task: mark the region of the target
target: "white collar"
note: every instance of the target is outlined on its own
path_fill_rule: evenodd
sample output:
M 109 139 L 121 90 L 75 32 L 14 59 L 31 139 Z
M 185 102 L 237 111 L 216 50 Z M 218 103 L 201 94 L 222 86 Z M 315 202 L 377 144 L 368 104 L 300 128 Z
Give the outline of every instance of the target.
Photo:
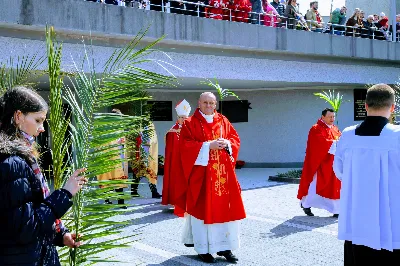
M 203 112 L 202 113 L 200 109 L 199 111 L 204 118 L 205 118 L 208 123 L 212 123 L 213 122 L 214 114 L 209 115 L 205 115 Z
M 329 125 L 325 123 L 322 119 L 319 120 L 322 122 L 330 128 L 332 128 L 333 125 Z

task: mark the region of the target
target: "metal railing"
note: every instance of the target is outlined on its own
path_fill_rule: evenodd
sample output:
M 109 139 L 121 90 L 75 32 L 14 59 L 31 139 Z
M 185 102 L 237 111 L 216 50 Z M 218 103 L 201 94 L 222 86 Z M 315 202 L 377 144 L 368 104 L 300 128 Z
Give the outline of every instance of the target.
M 151 0 L 115 0 L 114 3 L 122 6 L 171 13 L 194 16 L 243 23 L 248 23 L 281 28 L 310 31 L 314 32 L 365 38 L 381 40 L 391 40 L 392 33 L 388 30 L 379 29 L 375 26 L 370 27 L 358 26 L 349 26 L 327 22 L 320 23 L 313 20 L 305 20 L 303 16 L 295 18 L 289 18 L 274 14 L 258 13 L 249 11 L 209 5 L 205 1 L 191 2 L 183 0 L 157 0 L 158 4 L 151 3 Z M 396 42 L 400 41 L 400 31 L 396 35 Z M 105 3 L 108 0 L 97 0 L 97 2 Z M 247 10 L 252 10 L 250 6 Z M 95 2 L 94 0 L 85 0 Z

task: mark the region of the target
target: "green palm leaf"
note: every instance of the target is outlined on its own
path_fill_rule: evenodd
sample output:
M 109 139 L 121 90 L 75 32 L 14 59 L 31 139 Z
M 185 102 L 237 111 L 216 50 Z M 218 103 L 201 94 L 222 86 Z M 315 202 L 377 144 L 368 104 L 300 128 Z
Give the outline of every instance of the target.
M 65 117 L 64 113 L 62 96 L 63 82 L 63 78 L 61 74 L 62 44 L 56 43 L 55 40 L 56 35 L 53 27 L 46 27 L 46 41 L 48 65 L 49 84 L 50 88 L 49 101 L 50 110 L 49 111 L 49 121 L 48 119 L 52 143 L 52 149 L 51 150 L 53 165 L 54 188 L 58 189 L 62 187 L 65 181 L 68 171 L 68 166 L 66 158 L 68 157 L 68 149 L 71 144 L 71 139 L 68 132 L 69 124 L 69 117 Z
M 76 265 L 80 263 L 96 263 L 90 256 L 109 249 L 119 247 L 126 247 L 125 243 L 118 243 L 125 238 L 102 241 L 104 237 L 118 234 L 120 229 L 129 224 L 125 222 L 116 222 L 107 224 L 106 220 L 122 212 L 109 206 L 104 206 L 100 202 L 106 198 L 114 199 L 127 197 L 122 194 L 113 192 L 118 185 L 132 183 L 127 181 L 95 181 L 94 178 L 100 174 L 108 172 L 114 169 L 127 159 L 109 160 L 118 156 L 123 152 L 118 144 L 111 144 L 117 139 L 131 135 L 136 136 L 142 132 L 148 122 L 147 114 L 137 116 L 113 114 L 101 112 L 104 108 L 129 103 L 141 103 L 150 98 L 145 90 L 155 86 L 175 86 L 176 78 L 155 73 L 142 69 L 139 65 L 145 63 L 155 63 L 164 67 L 170 64 L 163 61 L 144 59 L 154 50 L 150 50 L 159 40 L 143 48 L 137 48 L 145 33 L 137 36 L 125 47 L 114 52 L 104 67 L 105 71 L 99 78 L 94 69 L 95 62 L 85 52 L 84 64 L 89 67 L 89 71 L 84 71 L 82 67 L 75 63 L 75 74 L 70 77 L 71 87 L 64 87 L 64 100 L 70 105 L 73 116 L 73 124 L 70 124 L 72 147 L 75 152 L 71 159 L 72 170 L 86 167 L 87 171 L 86 176 L 91 179 L 86 188 L 74 197 L 74 203 L 69 221 L 77 233 L 84 233 L 83 239 L 87 244 L 96 239 L 96 245 L 88 244 L 72 251 L 63 253 L 64 259 L 68 261 L 70 265 Z M 146 130 L 142 134 L 145 138 L 152 135 L 151 130 Z M 129 149 L 130 145 L 124 145 L 123 150 Z M 99 190 L 98 185 L 108 186 Z
M 42 65 L 46 58 L 46 57 L 38 52 L 31 56 L 28 55 L 18 56 L 16 60 L 12 57 L 7 61 L 0 66 L 0 94 L 4 93 L 6 89 L 21 85 L 30 86 L 32 87 L 35 83 L 33 82 L 41 76 L 45 74 L 45 72 L 37 69 Z
M 323 91 L 319 93 L 315 93 L 313 94 L 326 102 L 331 105 L 332 108 L 336 114 L 337 117 L 337 115 L 343 102 L 343 96 L 339 91 L 336 95 L 334 90 L 329 90 L 328 92 L 324 91 Z M 338 120 L 336 120 L 337 122 L 338 125 Z

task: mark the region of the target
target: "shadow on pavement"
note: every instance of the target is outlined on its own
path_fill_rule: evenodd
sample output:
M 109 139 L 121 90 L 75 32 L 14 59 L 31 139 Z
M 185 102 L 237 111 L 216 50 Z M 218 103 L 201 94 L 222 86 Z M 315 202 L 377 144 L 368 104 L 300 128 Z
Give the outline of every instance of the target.
M 290 183 L 283 183 L 271 182 L 272 184 L 264 186 L 254 187 L 246 188 L 242 188 L 242 191 L 247 191 L 261 189 L 266 188 L 270 188 L 279 186 L 290 185 L 294 185 Z
M 337 219 L 332 217 L 320 217 L 316 216 L 312 217 L 306 216 L 294 216 L 294 217 L 282 223 L 271 229 L 269 233 L 263 233 L 261 237 L 266 238 L 280 238 L 284 237 L 301 232 L 307 231 L 311 231 L 314 229 L 324 227 L 332 224 L 337 223 Z
M 173 214 L 173 210 L 171 210 L 165 206 L 161 205 L 157 206 L 155 206 L 151 208 L 146 208 L 126 212 L 124 215 L 128 215 L 132 213 L 145 213 L 154 212 L 154 213 L 138 218 L 136 218 L 132 220 L 132 224 L 138 225 L 143 224 L 153 224 L 159 222 L 178 218 L 177 216 Z
M 181 255 L 183 256 L 178 256 L 167 260 L 161 263 L 157 264 L 147 264 L 147 266 L 184 266 L 189 265 L 187 266 L 196 265 L 210 265 L 210 264 L 202 262 L 198 257 L 197 255 Z M 216 256 L 217 263 L 211 265 L 235 265 L 228 262 L 223 258 Z M 187 259 L 191 259 L 188 262 Z M 197 263 L 194 262 L 196 261 Z

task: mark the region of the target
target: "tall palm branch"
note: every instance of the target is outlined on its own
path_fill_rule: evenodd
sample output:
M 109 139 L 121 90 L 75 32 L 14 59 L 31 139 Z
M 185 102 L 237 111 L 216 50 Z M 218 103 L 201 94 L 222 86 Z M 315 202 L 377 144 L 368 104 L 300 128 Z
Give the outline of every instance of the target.
M 62 90 L 64 85 L 61 73 L 62 48 L 62 44 L 55 42 L 55 33 L 53 27 L 46 27 L 46 44 L 48 67 L 49 85 L 50 89 L 49 100 L 49 118 L 48 120 L 51 137 L 51 146 L 52 164 L 54 183 L 54 188 L 58 189 L 62 187 L 66 179 L 68 172 L 68 160 L 64 160 L 68 157 L 68 150 L 71 145 L 71 138 L 68 130 L 69 126 L 70 118 L 65 116 L 63 108 Z
M 109 144 L 114 140 L 130 135 L 138 135 L 142 130 L 141 125 L 145 117 L 114 114 L 101 112 L 105 108 L 121 104 L 149 99 L 148 95 L 143 97 L 145 90 L 156 85 L 163 86 L 175 86 L 176 77 L 163 75 L 140 68 L 140 64 L 154 62 L 166 69 L 164 61 L 145 59 L 152 52 L 151 48 L 161 40 L 160 39 L 143 48 L 138 48 L 142 38 L 146 35 L 147 30 L 138 35 L 125 47 L 114 52 L 103 68 L 104 72 L 99 76 L 95 71 L 95 60 L 85 53 L 85 62 L 89 67 L 89 74 L 76 64 L 74 76 L 71 80 L 72 87 L 64 87 L 65 94 L 64 98 L 71 108 L 74 122 L 70 123 L 71 131 L 72 145 L 74 152 L 71 165 L 72 169 L 87 168 L 86 176 L 90 179 L 88 186 L 74 197 L 73 214 L 73 230 L 78 234 L 82 233 L 85 245 L 61 254 L 62 258 L 67 259 L 70 265 L 75 265 L 83 263 L 94 263 L 102 260 L 96 255 L 100 252 L 117 247 L 124 247 L 130 241 L 129 237 L 114 238 L 110 241 L 110 237 L 116 234 L 129 222 L 109 222 L 105 220 L 120 212 L 109 205 L 101 204 L 99 201 L 105 198 L 123 198 L 124 196 L 111 191 L 112 186 L 123 183 L 123 181 L 95 181 L 95 177 L 101 174 L 106 173 L 118 167 L 125 159 L 110 160 L 110 158 L 118 157 L 122 151 L 114 144 Z M 97 189 L 99 184 L 107 185 L 107 188 Z M 96 239 L 95 243 L 90 240 Z

